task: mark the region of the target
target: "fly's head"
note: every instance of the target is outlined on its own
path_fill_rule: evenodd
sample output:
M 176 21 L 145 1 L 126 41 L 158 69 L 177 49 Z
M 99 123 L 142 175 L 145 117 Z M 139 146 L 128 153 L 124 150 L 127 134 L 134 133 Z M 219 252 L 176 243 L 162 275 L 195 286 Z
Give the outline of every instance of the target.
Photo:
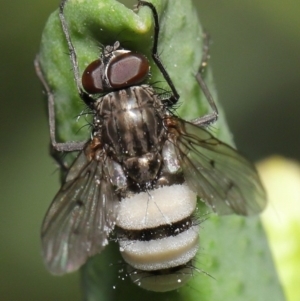
M 91 94 L 107 93 L 114 90 L 123 89 L 134 85 L 138 85 L 144 82 L 149 77 L 150 69 L 150 65 L 148 60 L 144 55 L 128 50 L 126 50 L 120 47 L 120 43 L 117 41 L 111 46 L 106 46 L 100 58 L 90 63 L 84 71 L 82 77 L 82 85 L 85 91 Z

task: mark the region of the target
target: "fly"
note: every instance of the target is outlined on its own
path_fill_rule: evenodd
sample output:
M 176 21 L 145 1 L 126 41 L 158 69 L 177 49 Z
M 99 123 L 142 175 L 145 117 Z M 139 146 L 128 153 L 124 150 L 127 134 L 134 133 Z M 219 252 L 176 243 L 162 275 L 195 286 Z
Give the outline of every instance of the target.
M 254 166 L 231 147 L 220 141 L 207 131 L 206 127 L 217 120 L 218 112 L 212 97 L 200 74 L 207 63 L 207 42 L 204 48 L 203 59 L 196 78 L 212 109 L 211 113 L 188 122 L 176 116 L 170 110 L 178 101 L 179 95 L 157 52 L 159 29 L 158 14 L 153 4 L 145 1 L 138 1 L 138 7 L 145 6 L 152 11 L 154 22 L 154 41 L 152 51 L 152 58 L 172 91 L 167 98 L 161 98 L 152 86 L 145 84 L 149 76 L 150 66 L 147 58 L 142 54 L 122 48 L 119 42 L 106 46 L 98 59 L 90 63 L 81 76 L 74 47 L 70 36 L 64 11 L 67 0 L 62 0 L 60 7 L 59 18 L 68 45 L 75 80 L 79 95 L 93 113 L 92 133 L 89 141 L 81 143 L 77 142 L 57 143 L 55 137 L 54 96 L 44 78 L 37 58 L 35 62 L 37 73 L 48 94 L 50 133 L 53 150 L 61 152 L 80 151 L 46 214 L 42 227 L 42 244 L 44 261 L 52 274 L 62 274 L 74 271 L 81 267 L 89 257 L 101 252 L 108 243 L 110 235 L 114 232 L 118 240 L 122 257 L 128 265 L 132 280 L 146 289 L 157 291 L 166 291 L 178 288 L 191 278 L 193 269 L 191 263 L 199 248 L 198 227 L 195 216 L 197 196 L 218 214 L 230 214 L 249 215 L 261 212 L 267 203 L 265 193 Z

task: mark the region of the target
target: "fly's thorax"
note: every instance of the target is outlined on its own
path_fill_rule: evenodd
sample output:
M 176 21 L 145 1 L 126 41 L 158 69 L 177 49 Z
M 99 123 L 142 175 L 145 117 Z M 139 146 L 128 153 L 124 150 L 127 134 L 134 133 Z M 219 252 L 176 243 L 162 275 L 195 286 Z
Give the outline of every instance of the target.
M 181 269 L 186 269 L 188 264 L 195 256 L 199 247 L 198 226 L 195 222 L 194 214 L 196 207 L 196 194 L 190 190 L 185 183 L 161 187 L 145 192 L 138 193 L 126 198 L 121 199 L 116 224 L 116 229 L 119 240 L 120 249 L 122 257 L 130 266 L 134 272 L 130 273 L 131 277 L 135 283 L 139 282 L 142 287 L 152 290 L 156 281 L 158 276 L 161 282 L 170 283 L 161 289 L 168 290 L 174 289 L 185 283 L 190 277 L 181 275 Z M 152 276 L 143 281 L 143 274 L 148 274 Z
M 155 177 L 161 166 L 161 157 L 160 153 L 166 138 L 166 131 L 163 125 L 163 117 L 165 114 L 165 108 L 151 87 L 146 85 L 127 88 L 112 92 L 98 99 L 95 105 L 96 114 L 101 122 L 101 135 L 102 143 L 109 147 L 109 152 L 114 159 L 122 164 L 126 171 L 127 175 L 135 181 L 142 183 L 152 181 Z

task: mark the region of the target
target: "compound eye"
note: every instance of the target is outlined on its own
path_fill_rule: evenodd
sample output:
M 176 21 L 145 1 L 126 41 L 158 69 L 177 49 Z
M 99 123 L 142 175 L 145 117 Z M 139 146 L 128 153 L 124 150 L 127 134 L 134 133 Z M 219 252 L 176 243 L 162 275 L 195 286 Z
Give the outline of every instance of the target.
M 107 67 L 107 78 L 112 88 L 121 88 L 138 84 L 144 81 L 147 77 L 149 73 L 150 66 L 148 61 L 145 56 L 135 53 L 129 52 L 127 53 L 121 54 L 113 58 L 109 61 L 109 65 Z
M 91 94 L 95 94 L 103 92 L 104 88 L 103 87 L 103 82 L 102 80 L 103 76 L 103 72 L 102 63 L 100 59 L 98 59 L 89 64 L 85 70 L 84 71 L 82 77 L 82 85 L 85 91 Z

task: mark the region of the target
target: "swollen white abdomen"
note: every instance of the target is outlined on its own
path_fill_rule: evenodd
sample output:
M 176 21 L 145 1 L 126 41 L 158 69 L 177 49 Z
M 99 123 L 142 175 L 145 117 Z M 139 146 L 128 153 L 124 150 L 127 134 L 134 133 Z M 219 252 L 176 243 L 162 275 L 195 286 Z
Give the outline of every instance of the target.
M 130 275 L 133 281 L 146 289 L 157 291 L 166 291 L 178 288 L 186 282 L 192 275 L 191 270 L 187 265 L 195 256 L 199 247 L 198 226 L 194 225 L 192 216 L 196 208 L 196 194 L 189 189 L 187 185 L 183 184 L 178 184 L 170 186 L 166 186 L 149 191 L 136 194 L 130 198 L 126 198 L 121 201 L 117 222 L 120 249 L 123 259 L 131 266 L 130 271 Z

